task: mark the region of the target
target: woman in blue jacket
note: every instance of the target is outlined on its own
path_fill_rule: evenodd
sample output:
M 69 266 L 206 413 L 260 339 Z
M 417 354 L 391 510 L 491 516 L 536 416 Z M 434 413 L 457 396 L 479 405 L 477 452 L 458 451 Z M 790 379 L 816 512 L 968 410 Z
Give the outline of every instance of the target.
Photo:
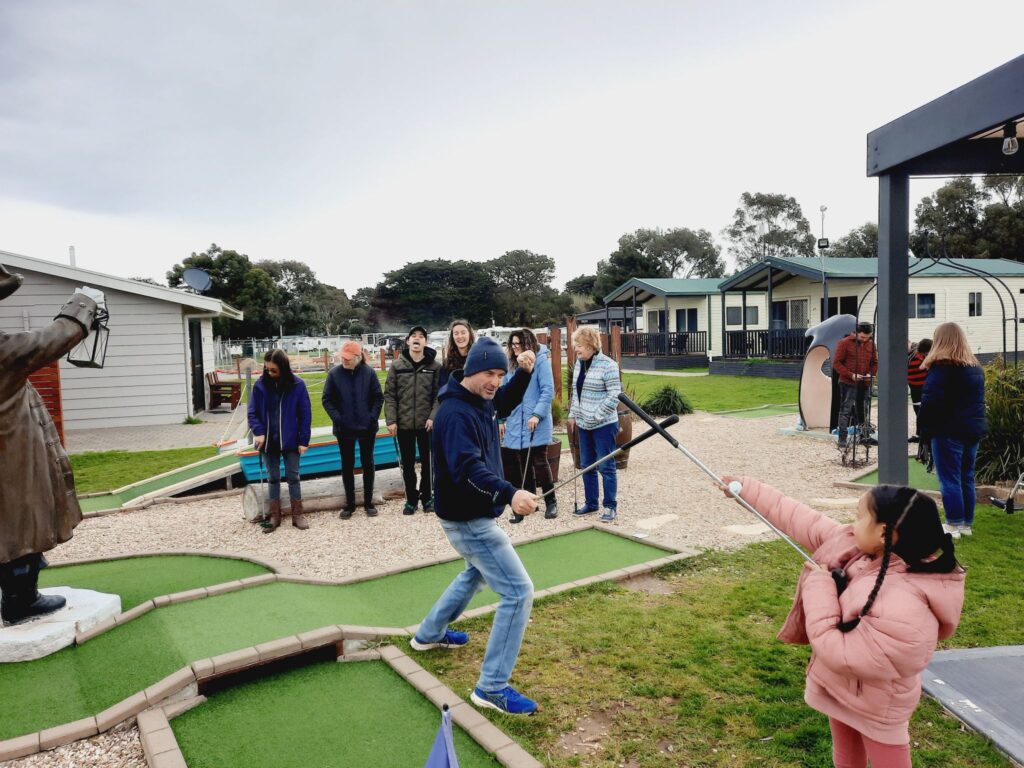
M 533 493 L 539 485 L 543 494 L 554 486 L 551 470 L 547 458 L 547 449 L 552 440 L 552 420 L 551 405 L 554 395 L 554 383 L 548 347 L 539 343 L 534 333 L 526 328 L 510 333 L 508 344 L 509 370 L 504 379 L 506 384 L 516 372 L 518 355 L 529 350 L 536 355 L 532 378 L 521 403 L 515 407 L 504 423 L 503 453 L 507 461 L 506 480 Z M 545 498 L 545 519 L 557 518 L 557 504 L 553 495 Z M 523 517 L 513 513 L 511 521 L 518 524 Z
M 921 365 L 927 372 L 921 399 L 919 426 L 921 441 L 930 440 L 936 473 L 939 480 L 946 521 L 946 529 L 954 539 L 971 534 L 976 498 L 974 471 L 979 442 L 987 431 L 985 411 L 984 372 L 970 348 L 963 331 L 956 323 L 948 322 L 939 325 L 935 330 L 931 349 Z
M 308 450 L 311 433 L 311 404 L 305 383 L 292 373 L 288 356 L 282 349 L 274 349 L 266 353 L 263 374 L 253 387 L 248 406 L 248 422 L 254 436 L 254 444 L 264 455 L 269 483 L 270 526 L 266 531 L 275 530 L 281 523 L 280 485 L 280 464 L 283 456 L 291 504 L 292 525 L 302 530 L 309 528 L 302 509 L 299 467 L 299 457 Z

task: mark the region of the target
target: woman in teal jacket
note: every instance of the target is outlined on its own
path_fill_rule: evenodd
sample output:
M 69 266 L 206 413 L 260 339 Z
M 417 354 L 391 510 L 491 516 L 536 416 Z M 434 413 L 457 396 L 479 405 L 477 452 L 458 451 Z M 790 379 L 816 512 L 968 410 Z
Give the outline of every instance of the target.
M 554 395 L 554 383 L 548 346 L 539 343 L 533 332 L 526 328 L 512 332 L 508 341 L 509 370 L 505 377 L 506 384 L 516 370 L 516 358 L 521 352 L 532 351 L 537 355 L 532 378 L 522 401 L 505 420 L 503 440 L 506 480 L 531 492 L 540 487 L 542 493 L 554 488 L 553 478 L 547 458 L 547 449 L 552 440 L 552 420 L 551 405 Z M 550 520 L 558 515 L 556 501 L 553 495 L 546 498 L 545 517 Z M 522 522 L 522 517 L 513 513 L 512 523 Z

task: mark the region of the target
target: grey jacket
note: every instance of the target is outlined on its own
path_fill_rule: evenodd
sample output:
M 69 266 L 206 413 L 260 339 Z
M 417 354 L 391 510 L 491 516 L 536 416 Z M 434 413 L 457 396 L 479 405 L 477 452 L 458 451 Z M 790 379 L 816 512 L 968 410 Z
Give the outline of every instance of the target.
M 441 364 L 436 358 L 436 351 L 429 347 L 424 350 L 424 362 L 419 368 L 415 367 L 406 350 L 390 365 L 384 389 L 384 402 L 385 420 L 388 425 L 397 424 L 399 431 L 425 429 L 426 420 L 435 418 L 438 405 L 439 377 Z

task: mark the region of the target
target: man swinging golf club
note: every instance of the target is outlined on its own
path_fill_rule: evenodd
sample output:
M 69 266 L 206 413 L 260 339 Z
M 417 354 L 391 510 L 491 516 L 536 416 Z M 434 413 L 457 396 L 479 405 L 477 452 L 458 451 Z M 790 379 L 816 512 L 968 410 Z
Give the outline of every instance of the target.
M 478 681 L 470 699 L 475 705 L 512 714 L 532 715 L 538 705 L 509 685 L 533 603 L 533 583 L 497 519 L 509 503 L 516 514 L 530 515 L 539 507 L 537 495 L 518 489 L 503 478 L 497 416 L 506 416 L 521 402 L 532 375 L 535 355 L 525 351 L 517 357 L 518 371 L 505 385 L 501 385 L 509 360 L 495 339 L 483 337 L 471 347 L 463 370 L 453 372 L 443 393 L 431 436 L 435 461 L 435 511 L 452 546 L 466 561 L 466 568 L 454 580 L 426 616 L 410 644 L 417 651 L 466 645 L 468 634 L 448 628 L 463 612 L 485 583 L 500 596 Z

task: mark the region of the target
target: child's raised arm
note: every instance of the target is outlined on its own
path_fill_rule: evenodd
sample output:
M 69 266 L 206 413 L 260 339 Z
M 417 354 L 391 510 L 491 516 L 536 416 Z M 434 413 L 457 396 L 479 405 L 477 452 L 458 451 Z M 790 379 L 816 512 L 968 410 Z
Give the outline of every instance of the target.
M 740 496 L 778 528 L 791 537 L 810 552 L 814 552 L 841 524 L 806 505 L 786 496 L 776 489 L 750 477 L 741 477 L 742 489 Z

